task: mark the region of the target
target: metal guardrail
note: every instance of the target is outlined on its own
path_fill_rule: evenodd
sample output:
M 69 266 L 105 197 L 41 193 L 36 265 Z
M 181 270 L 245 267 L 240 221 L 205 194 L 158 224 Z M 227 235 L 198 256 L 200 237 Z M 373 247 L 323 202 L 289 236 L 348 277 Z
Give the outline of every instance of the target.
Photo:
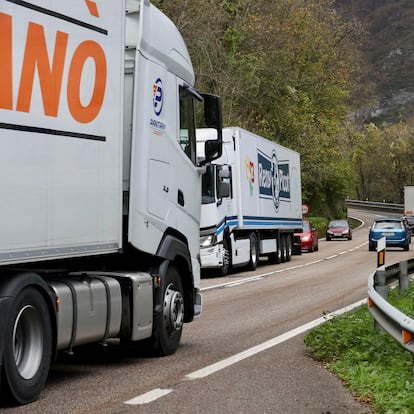
M 387 301 L 388 295 L 388 291 L 392 282 L 399 281 L 400 294 L 408 290 L 409 280 L 408 276 L 414 268 L 414 259 L 409 260 L 397 263 L 387 267 L 383 266 L 370 275 L 368 282 L 368 308 L 376 322 L 378 324 L 406 349 L 414 354 L 414 319 L 406 315 L 394 307 Z
M 402 204 L 391 203 L 377 202 L 365 201 L 346 199 L 345 201 L 347 206 L 350 207 L 366 210 L 376 210 L 384 212 L 400 213 L 403 214 L 404 210 L 404 205 Z

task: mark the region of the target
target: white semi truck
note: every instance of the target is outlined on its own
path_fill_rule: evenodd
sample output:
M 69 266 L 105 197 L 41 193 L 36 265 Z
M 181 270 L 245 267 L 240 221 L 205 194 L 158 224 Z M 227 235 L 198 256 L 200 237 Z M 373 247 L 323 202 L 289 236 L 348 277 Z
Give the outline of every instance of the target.
M 404 187 L 404 215 L 409 216 L 414 216 L 414 186 L 412 185 L 407 185 L 405 186 Z
M 0 5 L 0 340 L 1 398 L 19 404 L 35 401 L 45 384 L 50 365 L 59 351 L 71 352 L 79 345 L 111 341 L 148 346 L 163 356 L 176 352 L 184 324 L 199 316 L 201 311 L 199 243 L 201 177 L 208 163 L 221 152 L 221 113 L 219 98 L 211 95 L 201 96 L 194 88 L 193 67 L 183 39 L 172 22 L 147 0 L 115 1 L 71 0 L 41 0 L 21 1 L 3 0 Z M 216 131 L 206 144 L 203 162 L 197 162 L 194 107 L 200 101 L 205 114 L 205 123 Z
M 290 261 L 293 250 L 300 255 L 300 240 L 293 235 L 302 231 L 302 212 L 300 158 L 298 153 L 238 127 L 223 128 L 223 147 L 222 156 L 209 165 L 203 177 L 202 192 L 202 206 L 200 236 L 202 269 L 215 269 L 224 276 L 232 267 L 247 266 L 252 270 L 256 269 L 260 256 L 266 256 L 275 263 Z M 206 129 L 197 131 L 197 141 L 201 149 L 214 131 Z

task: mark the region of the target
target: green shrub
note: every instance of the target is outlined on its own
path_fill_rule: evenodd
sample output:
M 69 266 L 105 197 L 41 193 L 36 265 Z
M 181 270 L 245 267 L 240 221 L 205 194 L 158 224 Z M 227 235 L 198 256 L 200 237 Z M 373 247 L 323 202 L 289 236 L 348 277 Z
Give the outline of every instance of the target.
M 316 229 L 318 233 L 318 238 L 322 238 L 326 236 L 325 235 L 326 228 L 329 222 L 327 218 L 321 217 L 305 217 L 304 220 L 309 220 L 312 226 L 312 227 L 316 228 Z

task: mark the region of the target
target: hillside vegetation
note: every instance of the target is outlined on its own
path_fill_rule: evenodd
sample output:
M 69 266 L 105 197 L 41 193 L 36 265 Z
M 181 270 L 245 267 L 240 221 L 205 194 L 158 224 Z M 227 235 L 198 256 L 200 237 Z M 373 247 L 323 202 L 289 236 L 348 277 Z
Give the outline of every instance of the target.
M 410 75 L 412 42 L 409 28 L 414 9 L 409 0 L 337 0 L 280 0 L 273 2 L 261 0 L 153 0 L 178 26 L 188 46 L 193 62 L 199 89 L 220 95 L 223 100 L 224 124 L 244 127 L 301 153 L 303 197 L 316 215 L 331 217 L 341 215 L 344 197 L 401 202 L 403 184 L 414 184 L 414 149 L 411 95 L 414 91 L 414 81 Z
M 373 93 L 371 105 L 366 107 L 363 112 L 364 120 L 369 120 L 379 123 L 384 121 L 394 123 L 402 118 L 406 119 L 412 117 L 414 106 L 414 2 L 410 0 L 337 0 L 336 4 L 339 10 L 348 16 L 360 18 L 366 30 L 366 36 L 361 48 L 366 64 L 366 75 L 362 80 Z

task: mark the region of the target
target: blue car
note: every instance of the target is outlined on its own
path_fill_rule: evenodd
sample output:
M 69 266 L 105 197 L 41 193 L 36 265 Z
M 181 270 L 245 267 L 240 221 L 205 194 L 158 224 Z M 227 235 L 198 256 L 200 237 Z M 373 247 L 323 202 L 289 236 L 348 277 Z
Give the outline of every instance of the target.
M 395 217 L 382 217 L 376 219 L 370 228 L 369 235 L 369 251 L 374 251 L 376 248 L 378 240 L 386 236 L 386 246 L 393 247 L 400 247 L 407 251 L 408 251 L 411 240 L 410 232 L 401 218 Z

